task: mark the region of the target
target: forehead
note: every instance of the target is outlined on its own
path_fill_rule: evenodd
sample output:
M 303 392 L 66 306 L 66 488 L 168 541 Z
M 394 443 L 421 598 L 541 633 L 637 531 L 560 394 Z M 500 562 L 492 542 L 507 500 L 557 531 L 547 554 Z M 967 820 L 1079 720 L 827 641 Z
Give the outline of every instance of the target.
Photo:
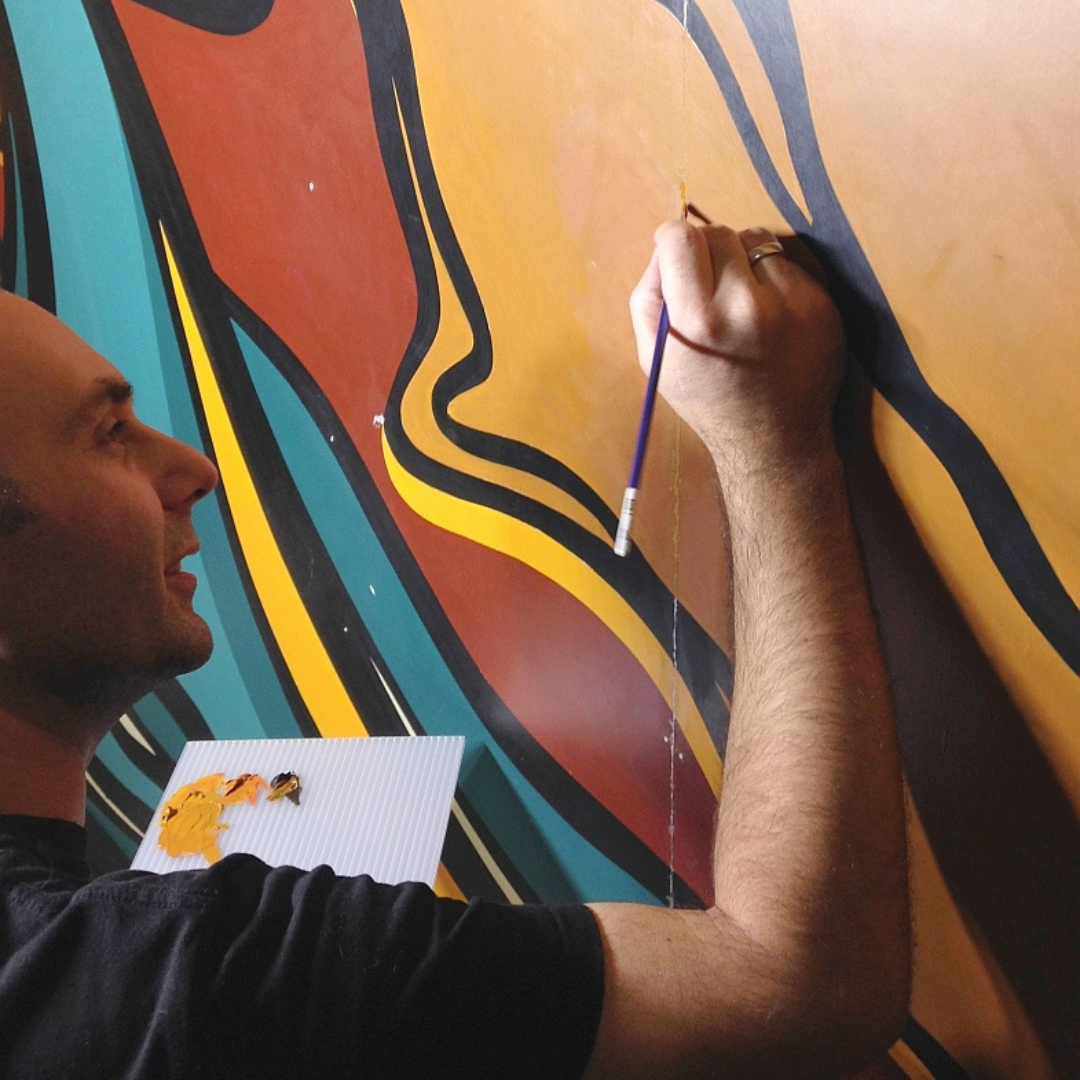
M 123 381 L 117 370 L 65 325 L 39 307 L 8 293 L 0 293 L 0 461 L 12 444 L 31 436 L 46 436 L 51 432 L 58 432 L 90 394 L 105 381 Z

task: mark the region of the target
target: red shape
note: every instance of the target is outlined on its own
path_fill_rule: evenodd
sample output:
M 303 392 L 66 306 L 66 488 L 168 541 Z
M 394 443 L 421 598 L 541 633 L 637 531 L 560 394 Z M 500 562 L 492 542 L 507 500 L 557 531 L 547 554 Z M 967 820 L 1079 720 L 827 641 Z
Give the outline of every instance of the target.
M 492 687 L 526 728 L 567 771 L 667 863 L 670 806 L 668 708 L 631 653 L 590 611 L 552 582 L 516 561 L 430 526 L 401 502 L 386 473 L 374 416 L 382 412 L 416 319 L 417 298 L 412 266 L 379 152 L 359 25 L 348 4 L 308 0 L 277 0 L 267 21 L 250 33 L 229 37 L 199 31 L 128 0 L 112 0 L 164 134 L 214 270 L 282 339 L 309 371 L 348 430 L 405 538 L 459 637 Z M 676 868 L 702 898 L 711 898 L 709 867 L 714 802 L 706 783 L 689 753 L 677 765 Z

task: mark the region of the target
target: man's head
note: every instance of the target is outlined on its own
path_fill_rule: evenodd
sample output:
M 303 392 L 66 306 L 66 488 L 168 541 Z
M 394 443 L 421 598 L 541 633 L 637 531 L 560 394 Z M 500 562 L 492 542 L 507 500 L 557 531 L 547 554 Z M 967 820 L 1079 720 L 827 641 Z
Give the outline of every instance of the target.
M 143 425 L 133 413 L 131 388 L 117 370 L 50 314 L 10 294 L 0 292 L 0 708 L 37 724 L 50 723 L 50 713 L 113 718 L 163 678 L 200 666 L 212 648 L 210 631 L 190 605 L 196 582 L 179 564 L 198 547 L 190 516 L 193 504 L 216 485 L 217 470 L 202 454 Z

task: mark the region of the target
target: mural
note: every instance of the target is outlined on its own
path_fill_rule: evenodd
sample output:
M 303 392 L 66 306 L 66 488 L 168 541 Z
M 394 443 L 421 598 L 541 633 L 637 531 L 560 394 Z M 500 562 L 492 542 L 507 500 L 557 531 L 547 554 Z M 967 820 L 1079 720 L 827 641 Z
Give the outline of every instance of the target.
M 659 221 L 677 212 L 680 188 L 714 219 L 801 234 L 832 272 L 856 362 L 843 424 L 855 509 L 894 683 L 912 810 L 918 970 L 905 1039 L 867 1077 L 1053 1077 L 1080 1068 L 1080 951 L 1069 915 L 1080 901 L 1080 656 L 1078 428 L 1070 415 L 1080 323 L 1065 284 L 1080 272 L 1080 208 L 1065 179 L 1080 161 L 1076 14 L 1059 2 L 906 6 L 785 0 L 606 0 L 588 5 L 382 0 L 52 0 L 47 21 L 34 0 L 0 0 L 1 283 L 55 311 L 132 379 L 145 420 L 205 449 L 219 465 L 223 484 L 198 510 L 200 607 L 218 643 L 211 664 L 140 701 L 90 768 L 92 845 L 99 868 L 127 865 L 186 738 L 464 734 L 468 745 L 437 888 L 445 894 L 526 900 L 620 899 L 686 905 L 708 903 L 711 824 L 721 777 L 732 670 L 721 518 L 703 448 L 659 407 L 628 560 L 611 551 L 643 390 L 624 306 Z

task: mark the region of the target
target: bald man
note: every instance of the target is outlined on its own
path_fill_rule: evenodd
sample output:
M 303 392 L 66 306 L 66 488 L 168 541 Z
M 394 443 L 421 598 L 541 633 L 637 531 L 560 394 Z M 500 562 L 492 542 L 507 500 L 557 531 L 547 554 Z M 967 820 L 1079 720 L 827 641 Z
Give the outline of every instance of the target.
M 729 524 L 735 611 L 736 678 L 715 849 L 715 906 L 704 912 L 612 904 L 517 908 L 437 899 L 421 885 L 389 887 L 230 856 L 205 871 L 164 875 L 122 874 L 91 880 L 84 861 L 85 768 L 101 738 L 128 707 L 160 681 L 206 662 L 212 638 L 191 604 L 197 583 L 182 565 L 198 548 L 191 508 L 216 485 L 216 469 L 204 455 L 141 424 L 124 376 L 51 316 L 12 295 L 0 295 L 0 1070 L 5 1076 L 156 1077 L 330 1076 L 609 1077 L 843 1076 L 875 1057 L 896 1037 L 905 1018 L 910 972 L 903 801 L 889 699 L 830 425 L 844 351 L 838 316 L 824 293 L 767 232 L 664 225 L 630 306 L 643 364 L 648 364 L 663 298 L 672 324 L 661 391 L 713 455 Z

